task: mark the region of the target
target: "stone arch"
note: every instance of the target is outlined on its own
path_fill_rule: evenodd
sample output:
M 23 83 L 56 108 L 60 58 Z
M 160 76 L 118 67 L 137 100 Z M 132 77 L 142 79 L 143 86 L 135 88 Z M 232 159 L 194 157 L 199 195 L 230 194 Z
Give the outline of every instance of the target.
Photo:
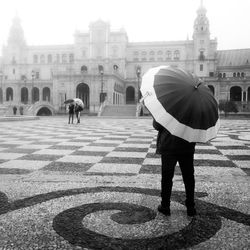
M 46 102 L 38 102 L 33 105 L 32 114 L 30 112 L 30 115 L 46 116 L 49 115 L 49 116 L 54 114 L 55 113 L 55 109 L 54 108 L 50 103 Z
M 208 85 L 209 90 L 210 89 L 214 96 L 215 93 L 215 90 L 213 85 Z
M 39 89 L 37 87 L 33 87 L 32 90 L 32 103 L 38 102 L 39 100 Z
M 234 86 L 230 88 L 230 100 L 233 101 L 241 101 L 242 99 L 242 90 L 240 86 Z
M 248 87 L 247 92 L 247 101 L 250 102 L 250 87 Z
M 37 112 L 37 114 L 35 115 L 40 116 L 52 116 L 52 111 L 47 107 L 41 107 Z
M 6 90 L 6 101 L 13 101 L 13 89 L 10 87 L 9 86 Z
M 26 87 L 22 87 L 21 90 L 21 102 L 25 104 L 29 103 L 28 102 L 28 88 Z
M 126 104 L 134 104 L 135 102 L 135 88 L 132 86 L 130 86 L 126 88 Z
M 43 90 L 43 101 L 51 102 L 50 101 L 50 88 L 48 87 L 44 87 Z
M 79 83 L 76 88 L 76 97 L 81 99 L 82 100 L 84 104 L 84 108 L 89 109 L 89 105 L 90 101 L 89 99 L 90 93 L 89 86 L 85 83 L 81 82 L 83 83 Z

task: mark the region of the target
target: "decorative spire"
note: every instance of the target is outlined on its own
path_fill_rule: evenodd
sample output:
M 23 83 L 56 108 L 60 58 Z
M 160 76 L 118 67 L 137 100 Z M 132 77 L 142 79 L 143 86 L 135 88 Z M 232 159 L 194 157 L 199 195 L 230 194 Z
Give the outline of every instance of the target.
M 194 34 L 201 33 L 199 34 L 204 33 L 202 34 L 206 33 L 209 34 L 209 21 L 206 15 L 207 10 L 206 9 L 203 4 L 203 0 L 201 0 L 200 5 L 200 6 L 197 11 L 197 16 L 194 23 Z
M 8 41 L 9 46 L 10 45 L 16 45 L 21 46 L 26 45 L 25 39 L 24 37 L 24 33 L 21 25 L 21 21 L 16 12 L 16 16 L 13 19 L 12 25 L 10 29 Z

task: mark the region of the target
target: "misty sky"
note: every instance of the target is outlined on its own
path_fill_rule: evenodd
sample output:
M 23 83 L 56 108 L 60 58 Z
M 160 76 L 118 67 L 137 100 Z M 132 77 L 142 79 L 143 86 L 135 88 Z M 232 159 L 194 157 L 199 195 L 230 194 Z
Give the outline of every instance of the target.
M 111 29 L 115 30 L 124 27 L 128 34 L 129 42 L 150 41 L 166 41 L 185 40 L 188 35 L 191 40 L 192 38 L 194 20 L 196 17 L 196 12 L 202 0 L 0 0 L 0 47 L 7 42 L 9 31 L 13 18 L 16 14 L 20 17 L 25 36 L 26 41 L 28 45 L 43 45 L 72 44 L 75 30 L 88 31 L 89 23 L 100 19 L 110 22 Z M 218 41 L 218 49 L 231 49 L 250 48 L 250 0 L 203 0 L 203 3 L 207 10 L 207 15 L 210 22 L 210 28 L 211 38 L 217 37 Z

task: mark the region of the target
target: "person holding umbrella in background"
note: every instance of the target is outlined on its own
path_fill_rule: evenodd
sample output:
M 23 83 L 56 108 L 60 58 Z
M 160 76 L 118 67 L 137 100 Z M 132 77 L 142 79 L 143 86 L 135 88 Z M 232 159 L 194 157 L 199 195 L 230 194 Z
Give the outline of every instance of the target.
M 68 109 L 69 113 L 69 117 L 68 124 L 70 124 L 70 120 L 71 120 L 71 124 L 73 124 L 74 117 L 75 105 L 72 103 L 70 103 Z
M 77 103 L 76 102 L 75 108 L 75 112 L 77 120 L 77 123 L 80 123 L 80 114 L 83 109 L 83 107 Z
M 167 216 L 171 216 L 170 206 L 174 172 L 176 163 L 178 162 L 181 170 L 186 193 L 186 197 L 185 204 L 187 208 L 187 216 L 196 216 L 195 199 L 194 195 L 195 191 L 194 164 L 193 163 L 196 142 L 204 143 L 216 137 L 219 127 L 218 104 L 209 88 L 204 85 L 196 76 L 179 68 L 167 66 L 161 66 L 150 69 L 146 72 L 142 78 L 141 90 L 143 98 L 143 102 L 153 116 L 153 127 L 158 131 L 156 147 L 156 153 L 161 155 L 162 168 L 161 191 L 161 203 L 158 207 L 158 211 Z
M 70 118 L 71 120 L 72 125 L 73 123 L 74 113 L 76 114 L 77 119 L 77 123 L 80 123 L 80 113 L 83 109 L 84 108 L 84 104 L 82 100 L 78 98 L 72 98 L 74 99 L 69 99 L 65 101 L 64 100 L 64 104 L 69 104 L 69 122 L 67 123 L 70 123 Z

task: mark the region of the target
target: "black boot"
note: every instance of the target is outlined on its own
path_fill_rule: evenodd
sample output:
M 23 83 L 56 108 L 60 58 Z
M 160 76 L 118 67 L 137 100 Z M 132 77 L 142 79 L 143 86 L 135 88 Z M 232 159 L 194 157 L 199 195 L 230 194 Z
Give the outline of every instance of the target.
M 187 207 L 187 215 L 193 217 L 191 216 L 195 216 L 197 213 L 195 207 Z
M 170 208 L 171 207 L 164 207 L 161 205 L 158 206 L 158 211 L 166 216 L 170 216 L 171 215 Z

